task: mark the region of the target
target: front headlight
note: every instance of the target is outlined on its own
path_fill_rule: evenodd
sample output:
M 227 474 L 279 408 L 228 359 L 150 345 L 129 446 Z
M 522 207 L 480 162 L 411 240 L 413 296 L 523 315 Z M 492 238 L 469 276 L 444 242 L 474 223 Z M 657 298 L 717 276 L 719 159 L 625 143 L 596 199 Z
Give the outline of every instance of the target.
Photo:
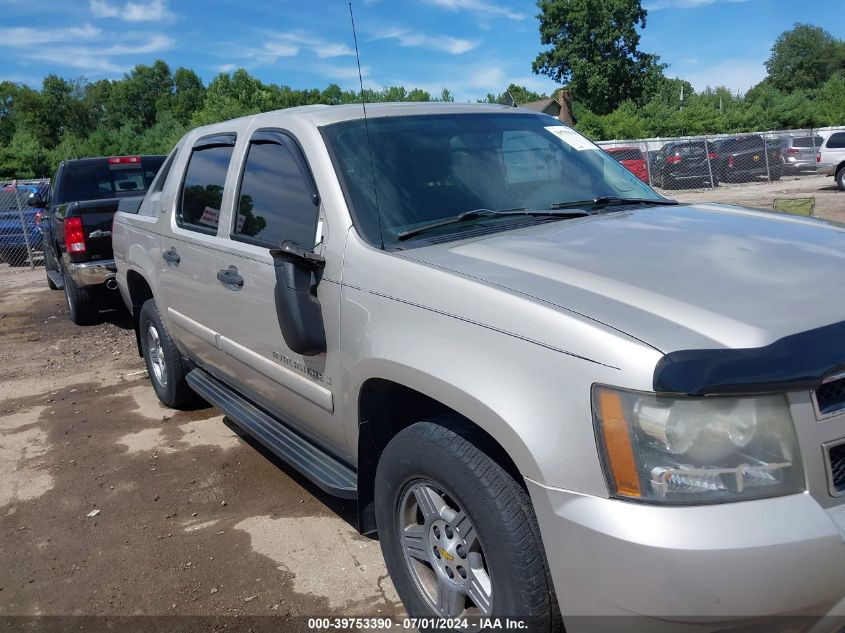
M 642 392 L 629 391 L 594 385 L 592 395 L 596 436 L 611 492 L 615 496 L 665 504 L 688 504 L 722 502 L 786 495 L 803 491 L 805 486 L 800 454 L 793 421 L 784 395 L 729 397 L 671 397 Z

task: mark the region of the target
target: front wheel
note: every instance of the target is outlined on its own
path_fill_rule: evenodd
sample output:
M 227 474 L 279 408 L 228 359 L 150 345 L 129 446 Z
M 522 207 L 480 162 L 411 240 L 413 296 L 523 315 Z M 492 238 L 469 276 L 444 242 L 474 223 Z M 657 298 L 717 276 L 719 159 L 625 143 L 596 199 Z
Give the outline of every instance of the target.
M 380 542 L 390 576 L 410 616 L 419 618 L 512 617 L 524 619 L 530 631 L 556 632 L 563 629 L 537 523 L 527 492 L 498 462 L 480 448 L 484 444 L 475 428 L 450 415 L 415 424 L 399 432 L 385 448 L 376 471 L 375 508 Z
M 149 299 L 143 305 L 140 312 L 138 326 L 142 352 L 151 383 L 158 398 L 163 404 L 171 408 L 178 409 L 197 402 L 200 398 L 190 387 L 185 378 L 187 372 L 179 351 L 164 325 L 154 299 Z

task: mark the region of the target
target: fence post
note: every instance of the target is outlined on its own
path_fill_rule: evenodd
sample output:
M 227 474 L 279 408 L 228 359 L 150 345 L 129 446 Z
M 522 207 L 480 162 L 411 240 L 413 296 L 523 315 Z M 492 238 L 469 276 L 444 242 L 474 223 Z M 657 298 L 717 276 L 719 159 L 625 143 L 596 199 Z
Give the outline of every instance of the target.
M 768 150 L 767 140 L 766 136 L 763 136 L 764 144 L 764 154 L 766 166 L 768 182 L 772 181 L 769 161 Z
M 13 185 L 15 192 L 15 196 L 20 220 L 30 267 L 33 271 L 35 267 L 35 263 L 28 230 L 24 213 L 24 206 L 21 202 L 21 193 L 18 189 L 16 181 L 13 181 Z
M 813 152 L 813 161 L 812 166 L 813 164 L 812 172 L 817 173 L 817 150 L 815 138 L 815 133 L 814 128 L 810 127 L 810 135 L 812 144 Z
M 706 158 L 707 163 L 711 189 L 716 187 L 716 183 L 713 176 L 713 172 L 708 144 L 708 140 L 705 135 L 703 138 L 704 151 Z
M 644 149 L 640 150 L 645 160 L 648 182 L 649 186 L 653 186 L 652 183 L 650 154 L 648 149 L 649 145 L 647 141 L 643 142 Z

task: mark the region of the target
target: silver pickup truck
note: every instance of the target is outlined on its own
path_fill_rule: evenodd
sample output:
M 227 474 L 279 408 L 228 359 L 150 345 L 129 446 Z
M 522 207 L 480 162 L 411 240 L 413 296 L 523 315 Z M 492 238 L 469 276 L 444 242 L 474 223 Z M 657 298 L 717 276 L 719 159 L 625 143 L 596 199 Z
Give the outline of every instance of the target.
M 200 396 L 322 489 L 357 501 L 360 532 L 378 535 L 392 580 L 411 616 L 441 616 L 456 629 L 471 616 L 524 618 L 532 631 L 591 630 L 598 615 L 651 617 L 644 630 L 702 630 L 702 616 L 721 631 L 748 625 L 748 616 L 822 616 L 841 612 L 845 584 L 845 227 L 833 223 L 713 204 L 681 205 L 654 192 L 594 144 L 549 116 L 517 108 L 452 104 L 385 104 L 362 106 L 312 106 L 262 114 L 197 129 L 184 136 L 162 167 L 136 215 L 117 212 L 113 237 L 119 289 L 134 318 L 153 387 L 163 403 L 177 408 Z M 777 618 L 760 630 L 779 631 Z

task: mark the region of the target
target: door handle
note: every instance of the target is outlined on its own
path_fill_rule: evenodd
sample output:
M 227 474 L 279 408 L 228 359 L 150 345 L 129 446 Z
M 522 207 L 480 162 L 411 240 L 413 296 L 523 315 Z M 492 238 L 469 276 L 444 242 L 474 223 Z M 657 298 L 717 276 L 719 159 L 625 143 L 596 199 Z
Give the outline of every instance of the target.
M 169 264 L 176 266 L 180 263 L 181 259 L 175 249 L 171 248 L 171 249 L 164 251 L 162 255 L 163 259 Z
M 217 273 L 217 279 L 225 285 L 229 286 L 233 290 L 241 288 L 244 284 L 244 280 L 242 276 L 240 276 L 236 268 L 230 266 L 230 268 L 219 270 Z

